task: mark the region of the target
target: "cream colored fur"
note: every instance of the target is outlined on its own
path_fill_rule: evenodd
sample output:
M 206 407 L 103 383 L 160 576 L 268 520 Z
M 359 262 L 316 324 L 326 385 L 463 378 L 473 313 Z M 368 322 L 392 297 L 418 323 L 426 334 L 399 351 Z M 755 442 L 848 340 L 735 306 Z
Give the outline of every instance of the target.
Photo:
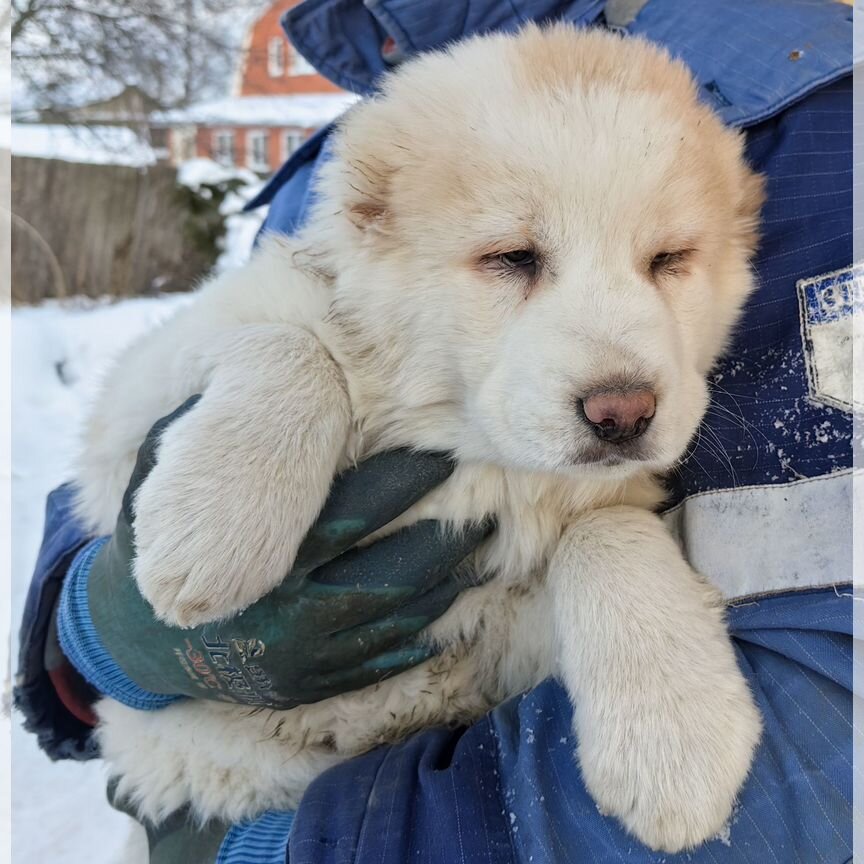
M 477 569 L 495 579 L 466 592 L 426 635 L 443 649 L 440 657 L 378 686 L 287 712 L 252 713 L 241 707 L 195 700 L 144 714 L 105 699 L 99 706 L 103 754 L 144 815 L 157 819 L 189 801 L 200 818 L 242 819 L 269 807 L 295 807 L 310 780 L 338 761 L 431 724 L 467 721 L 552 674 L 561 678 L 572 699 L 580 769 L 599 805 L 650 846 L 673 851 L 698 844 L 722 828 L 750 765 L 761 722 L 728 640 L 719 595 L 688 565 L 652 510 L 663 499 L 654 477 L 680 460 L 708 404 L 705 375 L 722 349 L 752 284 L 749 265 L 762 185 L 743 163 L 741 140 L 700 104 L 687 70 L 647 43 L 596 32 L 529 28 L 519 34 L 482 37 L 408 63 L 385 84 L 383 95 L 359 105 L 344 120 L 309 223 L 296 238 L 265 241 L 248 266 L 206 284 L 195 303 L 132 348 L 111 372 L 86 430 L 80 470 L 81 511 L 96 529 L 111 530 L 139 443 L 152 423 L 196 391 L 202 402 L 165 432 L 157 466 L 137 496 L 138 584 L 161 618 L 186 626 L 214 620 L 242 609 L 280 582 L 322 504 L 335 470 L 394 445 L 454 451 L 460 462 L 454 477 L 410 511 L 399 524 L 430 517 L 456 523 L 494 513 L 501 527 L 476 557 Z M 575 407 L 576 398 L 611 383 L 649 385 L 657 395 L 657 413 L 647 432 L 623 457 L 599 445 Z M 538 251 L 539 270 L 532 279 L 503 267 L 499 255 L 528 246 Z M 661 252 L 684 252 L 678 266 L 653 272 L 650 261 Z

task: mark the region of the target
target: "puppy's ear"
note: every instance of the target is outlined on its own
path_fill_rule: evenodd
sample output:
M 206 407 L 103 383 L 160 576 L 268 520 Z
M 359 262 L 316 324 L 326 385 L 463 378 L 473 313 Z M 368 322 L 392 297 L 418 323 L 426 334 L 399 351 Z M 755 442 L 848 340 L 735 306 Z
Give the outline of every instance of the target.
M 739 183 L 739 195 L 736 215 L 740 240 L 750 254 L 754 253 L 759 241 L 759 234 L 760 212 L 766 198 L 766 181 L 763 176 L 754 172 L 744 165 Z
M 335 145 L 335 153 L 340 169 L 336 194 L 348 219 L 362 231 L 386 232 L 391 210 L 391 182 L 399 163 L 399 156 L 404 155 L 397 140 L 401 134 L 389 100 L 372 98 L 351 108 L 342 119 Z
M 364 231 L 369 229 L 386 230 L 390 179 L 394 171 L 378 154 L 347 145 L 344 151 L 344 169 L 345 173 L 344 202 L 346 215 L 355 226 Z

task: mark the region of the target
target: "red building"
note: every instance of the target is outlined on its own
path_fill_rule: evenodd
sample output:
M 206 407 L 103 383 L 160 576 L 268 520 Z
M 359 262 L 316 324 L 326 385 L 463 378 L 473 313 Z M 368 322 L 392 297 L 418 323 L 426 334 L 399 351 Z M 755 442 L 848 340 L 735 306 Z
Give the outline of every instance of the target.
M 339 88 L 317 73 L 287 40 L 280 23 L 285 12 L 297 4 L 300 0 L 281 0 L 272 4 L 255 22 L 247 35 L 240 75 L 236 95 L 243 96 L 257 96 L 338 93 L 342 92 Z
M 224 99 L 195 104 L 181 110 L 163 112 L 153 118 L 154 133 L 158 137 L 160 128 L 168 130 L 170 158 L 175 164 L 196 157 L 210 158 L 223 164 L 244 167 L 262 175 L 271 173 L 316 130 L 342 113 L 355 98 L 319 75 L 287 40 L 280 24 L 281 16 L 300 0 L 276 0 L 257 18 L 247 35 L 232 94 Z

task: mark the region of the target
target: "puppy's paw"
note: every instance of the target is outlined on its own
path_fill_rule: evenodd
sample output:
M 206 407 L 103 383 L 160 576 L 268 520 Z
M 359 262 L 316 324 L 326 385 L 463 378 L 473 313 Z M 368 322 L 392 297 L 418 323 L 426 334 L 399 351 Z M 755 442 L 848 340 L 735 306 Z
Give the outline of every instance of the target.
M 637 698 L 622 693 L 620 702 L 603 713 L 588 708 L 577 712 L 579 742 L 578 757 L 586 785 L 603 813 L 617 817 L 629 831 L 652 849 L 674 852 L 695 847 L 718 834 L 731 815 L 735 799 L 747 775 L 761 734 L 761 720 L 745 681 L 736 668 L 734 673 L 707 675 L 703 687 L 688 693 L 673 685 L 667 692 L 639 693 L 639 682 L 632 682 Z
M 303 491 L 292 487 L 292 472 L 278 470 L 271 460 L 262 458 L 261 444 L 232 433 L 230 421 L 223 424 L 197 410 L 175 422 L 163 436 L 156 465 L 135 497 L 136 556 L 133 572 L 140 590 L 162 621 L 183 627 L 193 627 L 229 616 L 249 606 L 281 582 L 288 573 L 300 542 L 309 528 L 308 514 L 289 506 Z
M 267 809 L 295 809 L 305 788 L 316 776 L 343 758 L 307 747 L 288 731 L 293 729 L 290 716 L 281 712 L 251 712 L 242 707 L 199 700 L 186 700 L 157 711 L 139 711 L 105 698 L 96 706 L 101 721 L 97 732 L 101 752 L 116 783 L 116 797 L 130 803 L 140 817 L 157 824 L 185 805 L 191 805 L 192 817 L 202 823 L 214 818 L 230 824 L 254 818 Z

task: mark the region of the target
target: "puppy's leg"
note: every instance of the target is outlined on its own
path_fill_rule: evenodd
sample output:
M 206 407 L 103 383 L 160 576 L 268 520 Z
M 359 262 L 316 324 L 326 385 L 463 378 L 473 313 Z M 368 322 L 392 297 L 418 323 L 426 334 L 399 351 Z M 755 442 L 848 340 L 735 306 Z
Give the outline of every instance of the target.
M 77 512 L 86 527 L 95 533 L 108 535 L 114 530 L 118 513 L 136 461 L 138 450 L 152 425 L 160 418 L 172 412 L 191 395 L 202 392 L 211 378 L 219 359 L 211 349 L 229 334 L 238 330 L 237 313 L 231 316 L 209 300 L 206 289 L 194 303 L 178 312 L 155 329 L 144 334 L 123 352 L 106 372 L 93 404 L 89 408 L 81 435 L 81 449 L 76 464 Z M 239 275 L 235 294 L 247 299 L 255 287 Z
M 223 334 L 208 348 L 218 360 L 199 404 L 164 431 L 155 467 L 135 498 L 136 557 L 134 570 L 140 589 L 161 619 L 184 626 L 193 626 L 240 611 L 280 583 L 290 568 L 300 543 L 319 512 L 345 448 L 350 420 L 350 407 L 342 374 L 316 338 L 302 329 L 284 325 L 254 325 Z
M 96 706 L 101 720 L 97 737 L 111 776 L 118 779 L 117 795 L 133 804 L 139 816 L 157 823 L 188 803 L 201 823 L 213 818 L 233 823 L 252 818 L 269 809 L 295 809 L 305 788 L 318 774 L 345 758 L 303 739 L 298 715 L 293 712 L 263 711 L 209 701 L 188 699 L 158 711 L 138 711 L 106 698 Z
M 658 518 L 644 510 L 617 507 L 588 513 L 565 531 L 548 574 L 558 639 L 559 672 L 573 700 L 578 756 L 586 786 L 603 810 L 619 818 L 628 829 L 649 846 L 671 852 L 697 845 L 717 833 L 730 815 L 734 800 L 747 774 L 760 734 L 761 722 L 745 680 L 739 670 L 724 623 L 721 597 L 689 567 Z
M 448 653 L 377 686 L 286 711 L 261 711 L 212 701 L 186 700 L 156 712 L 137 711 L 107 698 L 98 704 L 100 749 L 112 775 L 119 779 L 118 794 L 132 802 L 140 815 L 157 822 L 189 802 L 200 821 L 216 818 L 232 823 L 254 817 L 266 809 L 295 809 L 308 785 L 326 769 L 350 757 L 437 723 L 474 718 L 489 706 L 473 688 L 476 670 L 471 663 Z

